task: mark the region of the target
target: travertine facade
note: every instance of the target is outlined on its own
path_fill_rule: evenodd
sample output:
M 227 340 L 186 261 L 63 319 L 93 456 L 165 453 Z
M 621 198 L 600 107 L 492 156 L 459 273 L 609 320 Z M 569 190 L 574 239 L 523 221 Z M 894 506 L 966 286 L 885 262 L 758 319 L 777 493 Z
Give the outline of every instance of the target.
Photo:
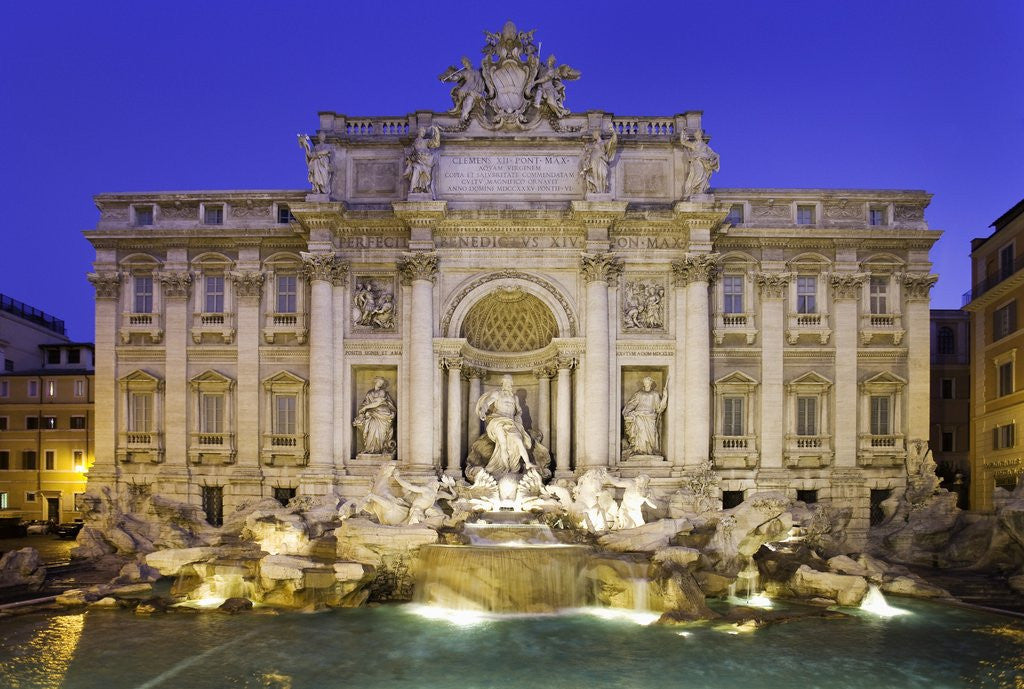
M 655 118 L 567 112 L 564 82 L 580 76 L 568 67 L 542 62 L 530 35 L 507 28 L 488 37 L 489 51 L 477 71 L 468 60 L 441 76 L 453 83 L 453 112 L 359 118 L 324 112 L 307 157 L 314 193 L 295 191 L 99 195 L 100 222 L 86 234 L 97 250 L 97 463 L 90 480 L 173 494 L 216 510 L 219 489 L 227 507 L 251 496 L 359 491 L 389 452 L 365 452 L 356 413 L 379 377 L 396 406 L 395 452 L 406 476 L 459 471 L 482 427 L 474 414 L 475 402 L 509 373 L 523 409 L 523 423 L 551 452 L 556 475 L 604 465 L 624 477 L 647 473 L 657 494 L 667 497 L 710 457 L 722 475 L 722 490 L 779 489 L 855 507 L 854 533 L 867 527 L 870 492 L 903 486 L 908 442 L 928 439 L 930 248 L 938 236 L 923 219 L 930 195 L 919 191 L 708 188 L 719 157 L 708 147 L 700 111 Z M 643 452 L 627 452 L 623 408 L 645 384 L 668 399 L 663 412 L 646 400 Z

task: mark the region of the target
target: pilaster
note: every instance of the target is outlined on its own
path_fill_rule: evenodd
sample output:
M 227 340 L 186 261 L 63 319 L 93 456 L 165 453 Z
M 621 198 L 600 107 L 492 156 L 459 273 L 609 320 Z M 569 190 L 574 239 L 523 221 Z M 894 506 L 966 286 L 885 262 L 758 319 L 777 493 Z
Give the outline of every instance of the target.
M 609 327 L 608 292 L 609 284 L 621 271 L 621 259 L 609 253 L 582 254 L 580 268 L 586 287 L 586 337 L 584 361 L 584 420 L 586 445 L 580 465 L 590 467 L 603 467 L 609 465 L 610 447 L 610 386 L 613 378 L 609 362 Z
M 833 429 L 836 468 L 851 468 L 856 466 L 858 425 L 858 389 L 857 380 L 858 358 L 858 320 L 857 305 L 866 276 L 860 273 L 835 273 L 830 278 L 833 296 L 835 359 L 834 404 L 835 411 Z
M 785 431 L 783 411 L 785 403 L 783 388 L 783 355 L 785 324 L 784 306 L 788 283 L 791 277 L 789 273 L 760 273 L 755 278 L 760 291 L 761 309 L 761 342 L 760 427 L 758 433 L 761 439 L 760 454 L 760 468 L 765 469 L 780 469 L 783 465 L 783 447 Z
M 412 411 L 410 415 L 409 434 L 405 456 L 407 463 L 414 468 L 424 469 L 434 464 L 433 414 L 428 412 L 434 408 L 433 388 L 435 371 L 433 349 L 433 287 L 437 274 L 437 252 L 410 252 L 404 254 L 398 265 L 403 281 L 411 284 L 409 351 L 410 407 Z
M 94 407 L 95 441 L 94 464 L 90 471 L 90 480 L 102 483 L 113 483 L 116 479 L 115 445 L 117 436 L 115 411 L 117 407 L 116 347 L 118 308 L 122 275 L 117 272 L 89 273 L 88 278 L 96 291 L 95 312 Z
M 237 307 L 237 391 L 236 440 L 238 449 L 237 460 L 238 467 L 257 467 L 259 463 L 260 442 L 259 411 L 260 389 L 259 370 L 260 304 L 265 276 L 260 270 L 231 272 L 228 276 L 233 285 Z
M 187 378 L 188 304 L 193 276 L 188 271 L 172 271 L 160 273 L 159 278 L 164 294 L 165 324 L 165 375 L 164 434 L 166 466 L 161 468 L 161 473 L 175 466 L 186 467 L 188 430 L 187 419 Z
M 919 440 L 927 441 L 930 436 L 929 420 L 930 410 L 930 292 L 939 276 L 925 273 L 904 273 L 900 277 L 905 298 L 905 319 L 908 371 L 908 381 L 907 388 L 908 406 L 906 438 L 909 443 Z

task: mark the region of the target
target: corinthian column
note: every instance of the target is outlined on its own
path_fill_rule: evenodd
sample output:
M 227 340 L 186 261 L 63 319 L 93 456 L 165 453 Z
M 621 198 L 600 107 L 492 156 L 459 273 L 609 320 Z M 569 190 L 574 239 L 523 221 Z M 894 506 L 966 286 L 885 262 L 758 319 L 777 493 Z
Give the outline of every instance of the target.
M 461 447 L 463 414 L 462 413 L 462 390 L 461 383 L 463 362 L 461 357 L 447 357 L 442 362 L 442 366 L 447 370 L 448 382 L 447 439 L 447 460 L 446 473 L 453 476 L 458 476 L 461 471 Z
M 410 350 L 408 357 L 410 375 L 408 460 L 410 465 L 421 468 L 431 467 L 433 463 L 433 415 L 430 411 L 434 403 L 432 391 L 434 378 L 433 351 L 433 286 L 437 273 L 437 252 L 415 252 L 405 254 L 398 264 L 403 280 L 411 283 L 412 292 L 410 314 Z
M 333 333 L 333 301 L 332 280 L 336 267 L 336 256 L 332 253 L 310 253 L 302 252 L 306 278 L 311 282 L 309 357 L 309 407 L 310 465 L 322 467 L 331 466 L 334 460 L 334 412 L 332 379 L 334 370 Z
M 555 370 L 554 365 L 548 364 L 534 369 L 533 374 L 538 380 L 538 413 L 534 420 L 536 425 L 542 436 L 542 444 L 551 449 L 551 409 L 550 382 Z
M 482 393 L 482 379 L 485 374 L 481 369 L 470 366 L 463 366 L 463 376 L 468 379 L 469 386 L 466 416 L 467 424 L 466 432 L 467 452 L 480 435 L 480 422 L 475 413 L 475 406 Z
M 673 268 L 677 281 L 686 284 L 685 357 L 684 361 L 687 390 L 684 406 L 685 450 L 685 465 L 700 465 L 709 459 L 710 426 L 710 345 L 709 286 L 718 268 L 718 254 L 694 253 L 673 262 Z
M 581 270 L 586 286 L 586 337 L 584 363 L 585 368 L 584 383 L 584 421 L 586 440 L 583 457 L 577 468 L 609 466 L 609 445 L 610 383 L 614 376 L 609 369 L 609 333 L 608 290 L 609 284 L 621 271 L 621 260 L 610 253 L 582 254 L 581 261 Z
M 566 356 L 560 356 L 556 363 L 558 372 L 557 379 L 556 441 L 556 476 L 561 477 L 569 476 L 571 472 L 570 461 L 570 452 L 572 436 L 571 409 L 572 369 L 576 364 L 576 359 Z
M 333 311 L 332 343 L 333 349 L 332 383 L 333 427 L 333 464 L 338 469 L 344 467 L 347 456 L 347 439 L 351 438 L 352 422 L 349 405 L 345 404 L 346 392 L 344 384 L 345 377 L 344 342 L 345 323 L 347 318 L 345 293 L 349 266 L 348 261 L 336 260 L 331 275 Z

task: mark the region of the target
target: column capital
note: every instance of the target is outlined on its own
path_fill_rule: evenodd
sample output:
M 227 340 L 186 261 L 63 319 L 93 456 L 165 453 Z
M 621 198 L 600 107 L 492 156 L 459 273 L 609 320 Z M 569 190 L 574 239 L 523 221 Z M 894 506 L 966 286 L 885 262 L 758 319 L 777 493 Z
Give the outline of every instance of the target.
M 321 281 L 330 282 L 333 280 L 338 263 L 336 255 L 332 252 L 299 252 L 303 262 L 303 271 L 306 278 L 311 281 Z M 347 272 L 347 265 L 345 269 Z
M 447 356 L 441 358 L 439 363 L 442 369 L 450 372 L 453 371 L 458 371 L 462 369 L 464 364 L 464 359 L 460 356 Z
M 330 280 L 334 286 L 342 286 L 346 284 L 348 276 L 350 264 L 349 262 L 338 258 L 335 262 L 331 274 Z
M 681 285 L 686 285 L 692 282 L 702 282 L 709 283 L 713 281 L 719 270 L 720 255 L 716 253 L 691 253 L 682 258 L 673 260 L 671 266 L 674 284 Z
M 560 370 L 570 370 L 578 366 L 578 358 L 575 356 L 570 354 L 560 353 L 555 361 L 556 368 Z
M 168 271 L 159 273 L 159 280 L 163 287 L 164 293 L 167 298 L 186 298 L 189 296 L 192 279 L 192 274 L 187 271 Z
M 438 269 L 438 256 L 436 252 L 430 251 L 421 252 L 405 252 L 397 262 L 403 284 L 409 284 L 417 280 L 426 280 L 432 283 L 436 281 Z
M 94 286 L 97 300 L 102 299 L 118 299 L 119 295 L 122 275 L 118 272 L 99 272 L 97 273 L 89 273 L 87 276 L 88 281 Z
M 939 276 L 935 274 L 921 273 L 900 273 L 897 276 L 904 289 L 905 298 L 909 301 L 915 301 L 919 300 L 928 301 L 930 298 L 930 290 L 936 283 Z
M 547 378 L 549 379 L 556 375 L 558 368 L 555 361 L 551 361 L 536 367 L 532 370 L 532 376 L 539 378 Z
M 267 275 L 262 271 L 232 271 L 228 273 L 229 280 L 233 283 L 236 296 L 240 299 L 246 298 L 247 299 L 254 298 L 258 301 L 261 298 L 263 285 Z
M 609 282 L 615 279 L 622 271 L 622 259 L 610 253 L 581 253 L 580 270 L 586 283 L 601 281 Z
M 789 282 L 793 277 L 793 273 L 787 272 L 760 272 L 755 275 L 755 280 L 760 292 L 762 298 L 777 299 L 781 299 L 785 297 Z
M 467 380 L 478 379 L 478 380 L 483 379 L 486 374 L 486 370 L 475 366 L 466 365 L 464 364 L 461 368 L 463 378 Z
M 864 273 L 833 273 L 828 277 L 833 289 L 833 298 L 835 301 L 844 300 L 854 300 L 859 298 L 862 286 L 868 276 Z

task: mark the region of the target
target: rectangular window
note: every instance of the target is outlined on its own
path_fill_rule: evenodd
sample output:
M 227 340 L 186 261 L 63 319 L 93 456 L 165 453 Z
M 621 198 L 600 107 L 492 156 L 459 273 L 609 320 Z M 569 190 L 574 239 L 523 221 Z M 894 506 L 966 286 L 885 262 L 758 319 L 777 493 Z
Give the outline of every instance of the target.
M 946 452 L 951 452 L 955 451 L 954 446 L 954 432 L 944 431 L 941 435 L 941 451 Z
M 71 348 L 67 350 L 67 364 L 77 364 L 81 363 L 81 350 L 77 348 Z
M 0 417 L 0 431 L 7 431 L 9 428 L 9 421 L 8 417 L 4 416 L 5 417 Z
M 36 494 L 33 492 L 26 492 L 25 495 L 25 501 L 28 502 L 35 502 L 36 500 Z
M 890 412 L 891 398 L 888 396 L 872 396 L 870 399 L 870 435 L 882 436 L 891 434 L 891 427 Z
M 128 430 L 135 432 L 149 432 L 152 426 L 153 408 L 153 396 L 149 393 L 132 393 L 129 397 L 128 422 Z
M 727 397 L 723 399 L 723 418 L 722 435 L 727 436 L 744 436 L 743 412 L 744 404 L 744 398 L 740 397 Z
M 35 470 L 37 467 L 37 456 L 35 450 L 27 450 L 22 452 L 22 468 L 25 470 Z
M 205 313 L 224 313 L 224 276 L 207 276 L 205 280 Z
M 993 339 L 997 340 L 1010 334 L 1017 329 L 1017 313 L 1016 302 L 1015 300 L 993 312 Z
M 723 505 L 723 509 L 730 509 L 739 505 L 744 501 L 744 492 L 741 490 L 723 490 L 722 493 Z
M 46 363 L 49 365 L 59 365 L 61 362 L 61 354 L 59 349 L 51 349 L 47 350 Z
M 815 223 L 815 219 L 814 215 L 815 207 L 810 205 L 799 205 L 797 208 L 797 225 L 812 225 Z
M 870 312 L 873 314 L 885 314 L 889 313 L 888 300 L 889 278 L 885 276 L 872 276 L 870 279 L 869 290 Z
M 869 521 L 871 526 L 876 526 L 882 523 L 886 518 L 886 511 L 882 507 L 882 503 L 890 497 L 892 493 L 892 489 L 870 489 L 870 504 Z
M 76 472 L 84 472 L 86 468 L 85 463 L 85 455 L 83 450 L 74 450 L 72 453 L 72 469 Z
M 152 313 L 153 309 L 153 276 L 136 276 L 134 279 L 134 313 Z
M 69 420 L 69 428 L 75 430 L 84 430 L 86 427 L 86 416 L 71 416 Z
M 283 506 L 287 506 L 290 500 L 292 500 L 296 495 L 296 488 L 292 487 L 274 487 L 274 498 Z
M 817 289 L 817 282 L 816 277 L 806 276 L 799 276 L 797 279 L 797 312 L 803 314 L 810 314 L 817 313 L 816 299 Z
M 152 206 L 134 206 L 135 221 L 135 225 L 140 226 L 149 226 L 154 224 L 154 212 Z
M 9 381 L 3 380 L 5 381 L 0 381 L 0 397 L 6 398 L 9 397 Z
M 44 469 L 52 472 L 55 468 L 55 450 L 44 450 Z
M 279 204 L 277 207 L 277 222 L 280 224 L 288 224 L 294 219 L 291 213 L 289 206 L 285 204 Z
M 53 430 L 57 429 L 57 418 L 54 416 L 42 416 L 42 428 L 46 430 Z
M 223 523 L 223 488 L 220 486 L 202 486 L 202 505 L 203 509 L 206 514 L 206 521 L 213 526 L 221 526 Z
M 200 399 L 201 413 L 201 426 L 200 431 L 204 433 L 223 433 L 224 397 L 222 394 L 202 394 Z
M 728 214 L 725 219 L 725 222 L 735 225 L 742 224 L 744 221 L 744 208 L 743 204 L 732 204 Z
M 1000 397 L 1011 394 L 1014 390 L 1014 367 L 1013 362 L 1008 362 L 998 366 L 998 395 Z
M 57 388 L 56 382 L 51 380 L 46 382 L 46 391 L 47 397 L 52 398 L 56 396 Z
M 955 381 L 951 378 L 942 378 L 940 381 L 940 395 L 941 399 L 955 399 Z
M 274 433 L 280 435 L 294 435 L 296 432 L 296 397 L 292 395 L 276 395 L 275 400 Z
M 278 275 L 276 283 L 277 288 L 276 313 L 295 313 L 297 310 L 297 276 L 291 275 Z
M 1013 448 L 1015 444 L 1015 424 L 1007 424 L 993 428 L 993 448 L 997 450 Z
M 28 380 L 27 383 L 27 391 L 28 397 L 37 397 L 39 393 L 38 392 L 38 380 Z
M 38 430 L 40 426 L 40 420 L 38 416 L 26 416 L 25 419 L 25 430 Z
M 729 314 L 739 314 L 743 313 L 743 286 L 744 278 L 741 276 L 725 276 L 723 279 L 724 301 L 724 313 Z
M 223 224 L 224 214 L 224 208 L 222 204 L 204 205 L 204 224 L 213 225 L 218 225 Z
M 1006 279 L 1012 275 L 1014 271 L 1014 246 L 1012 243 L 1000 249 L 999 254 L 1000 280 Z
M 0 509 L 8 509 L 9 505 L 9 500 L 7 492 L 0 492 Z
M 10 470 L 10 454 L 8 450 L 2 450 L 0 453 L 0 470 Z
M 869 210 L 869 225 L 874 226 L 881 226 L 885 224 L 885 210 L 883 209 L 873 208 Z
M 9 372 L 14 372 L 14 361 L 9 358 L 5 358 L 4 363 L 4 371 Z
M 797 500 L 806 504 L 813 504 L 817 502 L 817 497 L 818 491 L 813 489 L 809 490 L 801 490 L 799 489 L 796 491 L 797 495 Z
M 85 381 L 81 380 L 76 380 L 74 383 L 74 397 L 85 397 Z
M 797 435 L 806 436 L 814 436 L 818 435 L 817 421 L 817 398 L 810 396 L 797 398 Z

